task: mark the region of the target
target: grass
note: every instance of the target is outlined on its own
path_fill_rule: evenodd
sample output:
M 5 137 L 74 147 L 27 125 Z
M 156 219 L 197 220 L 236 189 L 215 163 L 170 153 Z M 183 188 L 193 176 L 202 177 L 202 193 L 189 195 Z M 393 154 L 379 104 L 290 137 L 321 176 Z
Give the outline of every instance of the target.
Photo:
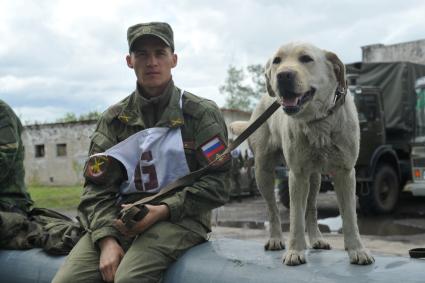
M 76 209 L 79 203 L 82 190 L 82 186 L 58 187 L 36 186 L 29 186 L 28 189 L 32 199 L 34 202 L 34 207 L 48 208 L 64 210 Z

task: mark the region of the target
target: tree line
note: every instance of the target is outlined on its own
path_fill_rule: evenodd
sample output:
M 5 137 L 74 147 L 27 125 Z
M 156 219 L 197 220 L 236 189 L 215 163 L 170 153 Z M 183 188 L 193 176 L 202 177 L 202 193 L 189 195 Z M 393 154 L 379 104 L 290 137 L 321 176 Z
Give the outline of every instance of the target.
M 63 117 L 56 119 L 56 122 L 61 123 L 71 122 L 82 121 L 93 120 L 97 120 L 100 118 L 101 114 L 101 112 L 95 111 L 91 111 L 85 114 L 82 114 L 78 116 L 74 113 L 70 112 L 65 113 Z

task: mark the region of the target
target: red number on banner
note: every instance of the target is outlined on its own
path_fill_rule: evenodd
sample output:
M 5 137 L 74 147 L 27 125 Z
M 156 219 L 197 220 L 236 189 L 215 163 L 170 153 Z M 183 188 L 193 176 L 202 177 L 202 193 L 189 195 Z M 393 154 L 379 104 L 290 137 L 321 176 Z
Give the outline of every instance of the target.
M 152 164 L 153 165 L 140 166 L 140 162 L 139 162 L 135 170 L 135 179 L 134 177 L 136 189 L 140 191 L 149 191 L 155 189 L 159 186 L 158 183 L 156 170 L 154 165 Z M 141 157 L 141 161 L 149 161 L 153 160 L 151 151 L 146 152 L 142 153 Z M 150 175 L 149 176 L 149 182 L 147 182 L 143 183 L 142 174 Z

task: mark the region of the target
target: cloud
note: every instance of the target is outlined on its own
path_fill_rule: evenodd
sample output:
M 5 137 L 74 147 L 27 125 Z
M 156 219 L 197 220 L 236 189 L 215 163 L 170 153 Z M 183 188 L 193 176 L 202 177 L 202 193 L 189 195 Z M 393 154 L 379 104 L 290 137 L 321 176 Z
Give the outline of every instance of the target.
M 228 65 L 245 66 L 249 64 L 263 64 L 279 45 L 291 41 L 307 41 L 337 53 L 343 61 L 348 63 L 361 60 L 361 46 L 378 43 L 389 44 L 420 39 L 424 37 L 421 27 L 425 25 L 425 3 L 419 0 L 337 1 L 312 0 L 304 1 L 253 0 L 181 1 L 158 0 L 154 2 L 145 0 L 139 1 L 128 0 L 114 1 L 86 0 L 29 1 L 19 0 L 5 0 L 0 3 L 0 97 L 17 109 L 33 109 L 21 112 L 25 119 L 32 119 L 35 110 L 48 114 L 45 119 L 54 119 L 53 113 L 72 112 L 78 114 L 94 110 L 103 110 L 132 92 L 135 86 L 134 73 L 124 64 L 127 51 L 126 33 L 127 27 L 135 23 L 151 21 L 167 21 L 172 25 L 175 33 L 176 50 L 179 57 L 178 67 L 172 72 L 176 84 L 196 94 L 215 100 L 221 107 L 226 99 L 219 93 L 218 88 L 224 82 Z M 45 109 L 56 109 L 49 112 Z
M 58 118 L 62 118 L 69 108 L 65 107 L 43 106 L 34 107 L 29 106 L 24 106 L 20 107 L 14 107 L 14 111 L 21 120 L 23 124 L 29 124 L 40 123 L 53 122 L 57 120 Z

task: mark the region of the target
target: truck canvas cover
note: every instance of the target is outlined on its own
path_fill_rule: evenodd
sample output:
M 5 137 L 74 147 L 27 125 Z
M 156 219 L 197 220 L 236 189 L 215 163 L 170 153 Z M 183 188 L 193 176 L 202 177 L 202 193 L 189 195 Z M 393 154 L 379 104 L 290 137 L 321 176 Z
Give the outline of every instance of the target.
M 383 109 L 384 107 L 386 129 L 392 131 L 401 131 L 410 135 L 414 134 L 416 111 L 416 100 L 415 83 L 416 79 L 425 75 L 425 65 L 418 64 L 407 62 L 380 62 L 376 63 L 356 63 L 347 65 L 347 74 L 358 74 L 357 85 L 378 87 L 382 90 Z

